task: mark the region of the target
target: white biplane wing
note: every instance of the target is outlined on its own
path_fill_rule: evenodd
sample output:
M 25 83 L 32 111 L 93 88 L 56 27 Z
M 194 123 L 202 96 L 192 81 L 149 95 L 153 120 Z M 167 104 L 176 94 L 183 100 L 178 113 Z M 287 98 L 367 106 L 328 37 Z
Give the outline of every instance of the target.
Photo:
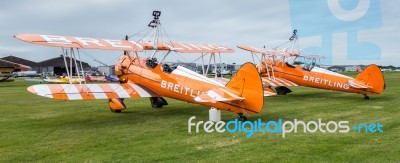
M 264 85 L 268 86 L 272 86 L 276 87 L 281 86 L 297 86 L 299 85 L 289 80 L 282 78 L 272 77 L 268 78 L 270 77 L 262 77 L 262 81 Z
M 129 98 L 152 97 L 159 97 L 159 95 L 144 87 L 132 83 L 120 84 L 113 84 L 108 84 L 44 84 L 34 85 L 27 88 L 28 91 L 37 95 L 50 98 L 62 100 L 86 100 L 101 99 L 124 98 Z
M 287 57 L 297 56 L 300 55 L 296 52 L 291 52 L 280 50 L 274 49 L 256 48 L 251 46 L 243 45 L 239 45 L 238 48 L 255 53 L 265 54 L 267 55 L 271 55 Z

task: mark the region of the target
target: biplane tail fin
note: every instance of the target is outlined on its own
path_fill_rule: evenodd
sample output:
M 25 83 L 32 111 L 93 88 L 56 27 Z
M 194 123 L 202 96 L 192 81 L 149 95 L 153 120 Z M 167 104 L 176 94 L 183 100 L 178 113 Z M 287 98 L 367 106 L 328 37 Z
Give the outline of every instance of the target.
M 368 86 L 371 93 L 381 94 L 384 90 L 385 88 L 385 84 L 384 77 L 380 69 L 377 65 L 373 64 L 372 64 L 368 66 L 362 71 L 362 72 L 357 75 L 355 79 L 356 83 L 362 83 Z
M 262 85 L 262 81 L 260 77 L 256 67 L 251 63 L 245 63 L 232 78 L 226 85 L 226 89 L 227 87 L 232 93 L 236 94 L 236 95 L 244 98 L 244 100 L 239 101 L 242 106 L 248 110 L 249 110 L 255 113 L 258 113 L 262 111 L 263 107 L 264 99 L 263 101 L 264 93 L 263 87 Z

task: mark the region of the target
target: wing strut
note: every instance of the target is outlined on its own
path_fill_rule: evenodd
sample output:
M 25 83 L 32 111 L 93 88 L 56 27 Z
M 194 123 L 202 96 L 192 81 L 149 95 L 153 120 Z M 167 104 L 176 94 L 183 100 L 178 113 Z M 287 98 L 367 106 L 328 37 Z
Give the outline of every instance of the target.
M 70 79 L 72 79 L 70 74 L 69 71 L 68 65 L 66 60 L 67 52 L 68 54 L 67 49 L 64 50 L 63 46 L 62 48 L 62 54 L 64 61 L 65 67 L 67 74 L 67 75 L 69 79 L 69 83 L 72 84 L 72 80 Z
M 76 50 L 78 54 L 79 64 L 78 63 L 75 55 L 75 51 L 74 48 L 66 49 L 65 50 L 63 46 L 62 49 L 62 54 L 64 62 L 67 75 L 69 83 L 72 84 L 73 82 L 73 68 L 74 66 L 78 77 L 78 81 L 81 86 L 82 82 L 82 81 L 84 74 L 82 62 L 80 56 L 80 55 L 78 47 Z M 68 65 L 67 58 L 68 57 L 70 58 L 69 63 Z M 86 80 L 84 80 L 84 84 L 86 84 Z M 81 79 L 81 74 L 79 73 L 82 73 L 82 77 Z

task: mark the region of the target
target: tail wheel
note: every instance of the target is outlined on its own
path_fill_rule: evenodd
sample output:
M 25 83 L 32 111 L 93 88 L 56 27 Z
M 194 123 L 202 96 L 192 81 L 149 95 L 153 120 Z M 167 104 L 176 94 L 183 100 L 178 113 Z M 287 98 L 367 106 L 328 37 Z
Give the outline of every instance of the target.
M 243 122 L 247 121 L 247 117 L 242 114 L 243 113 L 238 113 L 238 120 L 242 122 Z
M 287 93 L 291 93 L 292 91 L 288 88 L 284 86 L 279 86 L 275 88 L 277 94 L 280 95 L 286 95 Z
M 115 110 L 111 108 L 110 107 L 110 111 L 114 113 L 121 113 L 122 110 Z
M 165 105 L 168 105 L 167 101 L 162 97 L 150 97 L 151 106 L 154 108 L 161 108 Z
M 114 99 L 109 99 L 109 105 L 111 112 L 118 113 L 119 113 L 123 110 L 127 108 L 126 107 L 123 101 L 125 100 L 122 98 L 112 98 Z

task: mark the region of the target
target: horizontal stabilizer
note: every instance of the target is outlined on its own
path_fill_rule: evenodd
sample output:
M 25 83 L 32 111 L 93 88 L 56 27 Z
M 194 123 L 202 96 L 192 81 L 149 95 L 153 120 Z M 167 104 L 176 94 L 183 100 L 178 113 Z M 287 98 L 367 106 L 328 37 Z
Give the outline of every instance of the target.
M 360 81 L 354 80 L 349 80 L 348 83 L 351 87 L 359 89 L 363 89 L 370 88 L 372 87 L 365 84 Z
M 82 100 L 101 99 L 124 98 L 129 98 L 152 97 L 158 97 L 158 95 L 150 90 L 142 86 L 131 83 L 127 84 L 46 84 L 34 85 L 27 88 L 28 91 L 37 95 L 46 97 L 51 98 L 63 100 Z
M 240 97 L 228 91 L 221 88 L 215 88 L 217 89 L 210 90 L 201 94 L 193 99 L 197 102 L 210 102 L 214 103 L 220 101 L 232 101 L 239 100 L 243 100 L 246 98 Z
M 280 86 L 297 86 L 299 85 L 295 83 L 286 79 L 282 78 L 266 77 L 262 77 L 262 81 L 264 85 L 269 86 L 273 86 L 275 87 Z
M 215 81 L 224 85 L 226 85 L 229 81 L 231 79 L 228 79 L 223 77 L 219 77 L 217 78 L 209 78 L 214 80 L 215 80 Z

